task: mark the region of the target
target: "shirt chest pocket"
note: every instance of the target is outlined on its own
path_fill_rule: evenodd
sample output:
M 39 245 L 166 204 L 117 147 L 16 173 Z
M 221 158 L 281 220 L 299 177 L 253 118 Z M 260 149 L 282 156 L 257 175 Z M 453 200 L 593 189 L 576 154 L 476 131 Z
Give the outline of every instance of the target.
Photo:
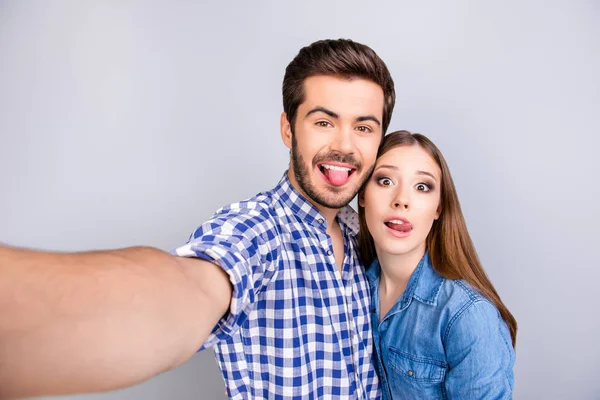
M 443 388 L 447 366 L 444 362 L 416 356 L 401 351 L 390 346 L 388 354 L 389 356 L 386 368 L 391 392 L 394 399 L 444 399 L 445 397 Z

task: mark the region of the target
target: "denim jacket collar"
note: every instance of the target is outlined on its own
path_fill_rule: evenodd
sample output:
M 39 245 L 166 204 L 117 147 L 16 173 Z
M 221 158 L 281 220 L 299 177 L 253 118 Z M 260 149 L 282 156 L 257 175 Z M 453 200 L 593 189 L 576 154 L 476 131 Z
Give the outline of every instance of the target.
M 441 287 L 445 279 L 437 273 L 433 268 L 428 252 L 426 252 L 415 269 L 410 278 L 405 291 L 401 297 L 390 311 L 398 311 L 408 306 L 413 298 L 422 303 L 434 306 L 437 305 L 437 298 Z M 371 292 L 374 293 L 379 291 L 380 267 L 378 260 L 376 258 L 367 270 L 366 274 L 370 284 Z

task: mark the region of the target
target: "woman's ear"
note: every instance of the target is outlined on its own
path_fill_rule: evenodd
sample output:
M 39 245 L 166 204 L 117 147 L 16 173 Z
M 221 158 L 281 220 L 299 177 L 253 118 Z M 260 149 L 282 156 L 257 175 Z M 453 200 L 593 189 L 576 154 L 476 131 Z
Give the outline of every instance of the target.
M 360 191 L 358 195 L 358 204 L 359 206 L 364 208 L 364 191 Z

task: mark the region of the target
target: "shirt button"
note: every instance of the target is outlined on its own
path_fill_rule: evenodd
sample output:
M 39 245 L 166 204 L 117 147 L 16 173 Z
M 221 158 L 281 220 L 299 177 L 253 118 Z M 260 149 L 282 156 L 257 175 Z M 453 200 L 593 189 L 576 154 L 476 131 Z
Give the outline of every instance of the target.
M 412 370 L 408 370 L 407 375 L 408 373 L 408 376 L 412 377 L 414 374 Z
M 319 224 L 323 224 L 324 223 L 324 219 L 320 218 L 319 217 L 318 222 Z
M 327 253 L 328 256 L 331 256 L 332 255 L 332 251 L 330 250 L 328 250 Z

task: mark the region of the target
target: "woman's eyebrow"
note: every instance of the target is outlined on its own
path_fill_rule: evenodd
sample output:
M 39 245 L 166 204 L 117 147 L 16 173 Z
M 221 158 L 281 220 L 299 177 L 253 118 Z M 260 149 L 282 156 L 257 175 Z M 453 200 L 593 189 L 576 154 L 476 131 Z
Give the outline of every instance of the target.
M 375 169 L 375 171 L 383 168 L 391 169 L 395 170 L 399 170 L 399 168 L 393 165 L 384 164 L 379 166 Z
M 389 169 L 397 171 L 399 171 L 399 169 L 397 166 L 388 164 L 383 164 L 376 167 L 374 171 L 376 171 L 380 169 Z M 431 177 L 434 181 L 437 181 L 434 175 L 431 173 L 427 171 L 421 170 L 417 170 L 416 173 L 418 175 L 423 175 Z
M 436 180 L 435 176 L 431 173 L 426 171 L 420 170 L 418 170 L 417 173 L 419 175 L 425 175 L 430 177 L 435 180 Z

